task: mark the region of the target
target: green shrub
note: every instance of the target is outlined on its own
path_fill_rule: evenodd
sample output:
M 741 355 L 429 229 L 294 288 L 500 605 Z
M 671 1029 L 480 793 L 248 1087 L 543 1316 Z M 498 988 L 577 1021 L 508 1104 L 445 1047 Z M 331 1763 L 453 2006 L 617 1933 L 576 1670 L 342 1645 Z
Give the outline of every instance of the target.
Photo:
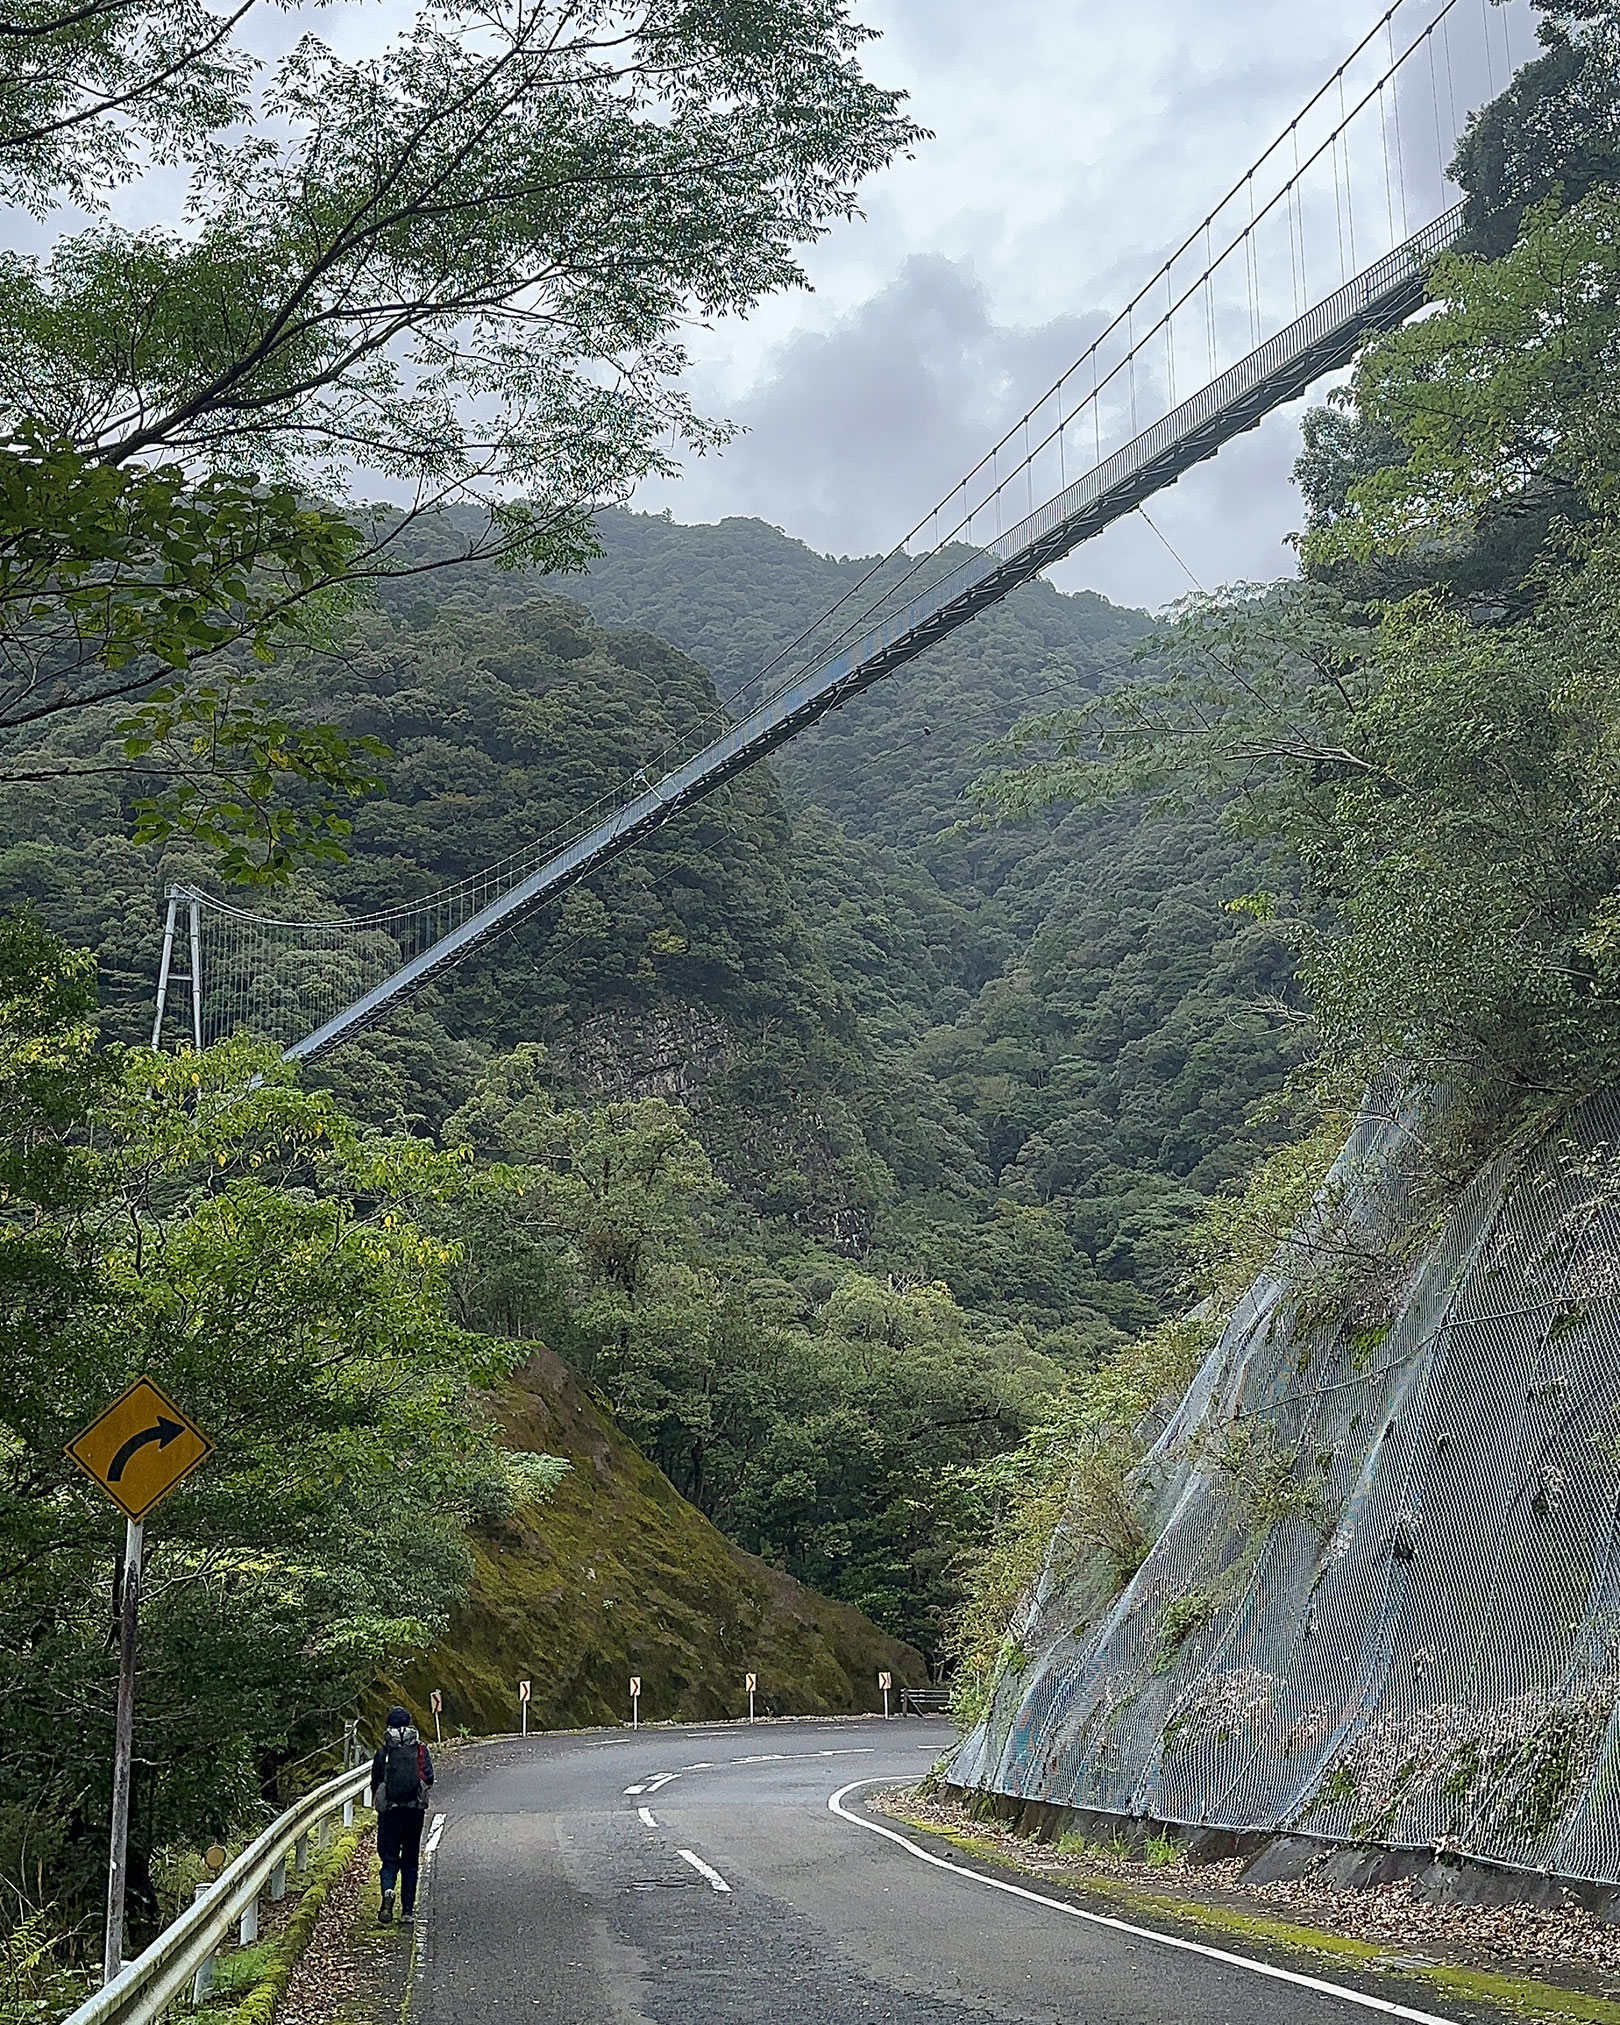
M 33 1905 L 13 1891 L 0 1932 L 0 2025 L 44 2025 L 44 2021 L 59 2018 L 84 2000 L 94 1986 L 87 1972 L 73 1965 L 72 1954 L 85 1937 L 83 1929 L 64 1931 L 55 1905 Z
M 1207 1624 L 1215 1612 L 1217 1601 L 1213 1594 L 1196 1589 L 1174 1598 L 1164 1611 L 1160 1629 L 1160 1652 L 1155 1665 L 1155 1671 L 1165 1671 L 1188 1638 Z

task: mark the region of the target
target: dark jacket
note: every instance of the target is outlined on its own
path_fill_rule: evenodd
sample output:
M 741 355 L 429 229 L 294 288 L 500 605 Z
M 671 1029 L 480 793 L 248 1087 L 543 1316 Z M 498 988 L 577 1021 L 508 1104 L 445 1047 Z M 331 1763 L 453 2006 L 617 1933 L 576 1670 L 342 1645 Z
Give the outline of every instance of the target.
M 417 1799 L 403 1804 L 425 1811 L 435 1775 L 431 1754 L 413 1725 L 391 1726 L 385 1730 L 383 1743 L 374 1754 L 371 1772 L 372 1807 L 381 1814 L 387 1808 L 386 1773 L 388 1750 L 391 1745 L 407 1745 L 414 1748 L 417 1756 L 419 1783 Z

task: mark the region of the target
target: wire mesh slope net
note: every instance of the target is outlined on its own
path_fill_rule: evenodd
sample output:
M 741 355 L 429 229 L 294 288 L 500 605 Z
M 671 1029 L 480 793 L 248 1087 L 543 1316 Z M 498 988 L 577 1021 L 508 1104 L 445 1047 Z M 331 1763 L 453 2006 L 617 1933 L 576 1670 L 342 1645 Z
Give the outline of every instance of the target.
M 1484 1171 L 1434 1232 L 1412 1115 L 1368 1109 L 1308 1223 L 1245 1298 L 1146 1462 L 1136 1486 L 1155 1544 L 1117 1597 L 1059 1528 L 1040 1581 L 1013 1629 L 989 1717 L 960 1749 L 951 1776 L 966 1786 L 1176 1824 L 1293 1832 L 1467 1855 L 1588 1880 L 1620 1882 L 1620 1101 L 1609 1095 L 1586 1106 L 1553 1139 Z
M 1447 164 L 1470 110 L 1495 94 L 1536 46 L 1527 0 L 1397 0 L 1375 19 L 1320 90 L 1184 237 L 1143 288 L 1100 329 L 1083 354 L 899 542 L 736 692 L 721 698 L 683 744 L 622 755 L 622 777 L 609 793 L 504 861 L 430 895 L 359 916 L 281 920 L 188 888 L 177 896 L 195 921 L 191 1034 L 205 1042 L 243 1025 L 302 1054 L 315 1053 L 365 1024 L 529 908 L 641 838 L 855 692 L 901 665 L 1111 524 L 1349 358 L 1362 338 L 1417 308 L 1433 258 L 1458 240 L 1463 217 Z

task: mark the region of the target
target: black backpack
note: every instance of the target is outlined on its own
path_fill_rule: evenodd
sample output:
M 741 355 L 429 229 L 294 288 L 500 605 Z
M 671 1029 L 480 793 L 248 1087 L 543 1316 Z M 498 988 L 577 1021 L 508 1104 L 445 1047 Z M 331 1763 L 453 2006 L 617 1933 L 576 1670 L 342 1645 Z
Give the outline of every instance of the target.
M 418 1744 L 414 1742 L 389 1742 L 386 1746 L 383 1784 L 385 1803 L 387 1807 L 411 1807 L 419 1804 L 422 1791 L 422 1774 Z

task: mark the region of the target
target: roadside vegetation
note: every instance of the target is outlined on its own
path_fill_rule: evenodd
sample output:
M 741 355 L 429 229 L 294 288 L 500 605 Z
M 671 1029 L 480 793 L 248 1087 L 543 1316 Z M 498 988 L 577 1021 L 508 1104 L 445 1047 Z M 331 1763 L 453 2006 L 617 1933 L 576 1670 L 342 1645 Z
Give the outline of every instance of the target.
M 682 393 L 684 327 L 801 283 L 800 251 L 853 208 L 859 182 L 921 135 L 858 59 L 867 36 L 838 0 L 783 0 L 766 8 L 436 6 L 400 23 L 388 48 L 349 58 L 311 33 L 265 64 L 238 37 L 245 9 L 93 3 L 33 9 L 0 40 L 0 199 L 13 226 L 0 285 L 0 775 L 14 840 L 51 885 L 42 801 L 111 787 L 117 836 L 148 892 L 165 845 L 213 881 L 264 886 L 345 857 L 352 809 L 379 787 L 385 743 L 275 693 L 266 672 L 292 643 L 320 652 L 377 584 L 459 557 L 567 571 L 594 552 L 589 510 L 727 432 Z M 163 1508 L 143 1597 L 140 1749 L 133 1804 L 130 1928 L 151 1931 L 155 1852 L 251 1821 L 318 1763 L 367 1682 L 439 1633 L 469 1577 L 468 1525 L 541 1496 L 556 1477 L 502 1448 L 488 1401 L 510 1354 L 458 1314 L 456 1207 L 508 1181 L 416 1136 L 368 1132 L 253 1041 L 155 1060 L 100 1024 L 93 959 L 23 912 L 0 922 L 0 1319 L 12 1380 L 0 1426 L 0 1859 L 11 1978 L 44 1976 L 100 1897 L 110 1773 L 112 1546 L 107 1512 L 62 1455 L 62 1443 L 142 1370 L 172 1387 L 219 1444 L 218 1459 Z M 124 192 L 155 220 L 168 178 L 174 222 L 125 225 Z M 361 502 L 385 481 L 409 507 L 378 514 Z M 121 897 L 111 861 L 92 875 L 104 908 Z
M 1295 980 L 1302 1056 L 1290 1088 L 1321 1120 L 1310 1137 L 1259 1165 L 1245 1189 L 1218 1195 L 1192 1232 L 1193 1284 L 1214 1327 L 1278 1249 L 1325 1173 L 1358 1092 L 1374 1081 L 1410 1096 L 1444 1092 L 1424 1148 L 1417 1202 L 1441 1200 L 1504 1143 L 1547 1130 L 1567 1108 L 1611 1084 L 1620 1066 L 1620 745 L 1620 442 L 1611 390 L 1620 350 L 1620 12 L 1607 0 L 1550 0 L 1542 8 L 1545 51 L 1465 135 L 1455 167 L 1470 202 L 1470 247 L 1436 264 L 1429 314 L 1365 348 L 1348 389 L 1308 419 L 1297 476 L 1308 508 L 1300 580 L 1191 598 L 1139 647 L 1133 669 L 1078 702 L 1027 716 L 973 788 L 982 806 L 1008 820 L 1128 806 L 1173 828 L 1204 807 L 1268 867 L 1264 881 L 1230 903 L 1271 935 Z M 1096 1492 L 1091 1440 L 1042 1431 L 980 1478 L 1002 1492 L 994 1548 L 974 1567 L 962 1629 L 964 1711 L 972 1716 L 1008 1654 L 996 1641 L 1043 1566 L 1048 1538 L 1083 1537 Z M 1208 1429 L 1209 1456 L 1253 1515 L 1272 1477 L 1295 1500 L 1310 1492 L 1290 1458 L 1233 1453 L 1229 1430 Z M 1165 1616 L 1167 1651 L 1201 1624 L 1214 1600 L 1187 1594 Z M 1145 1410 L 1123 1447 L 1125 1489 L 1152 1418 Z M 1130 1573 L 1113 1542 L 1102 1542 L 1098 1584 Z M 1152 1370 L 1145 1343 L 1115 1368 Z M 1089 1382 L 1106 1426 L 1110 1380 Z
M 1616 9 L 1606 0 L 1548 0 L 1549 49 L 1463 143 L 1476 247 L 1436 269 L 1432 315 L 1368 349 L 1346 396 L 1307 427 L 1302 580 L 1192 601 L 1163 626 L 1039 585 L 593 880 L 301 1082 L 259 1041 L 155 1058 L 142 1048 L 162 886 L 177 877 L 275 886 L 284 912 L 385 906 L 498 859 L 712 719 L 715 695 L 857 573 L 747 522 L 698 531 L 586 508 L 723 428 L 683 405 L 679 325 L 797 280 L 796 254 L 917 131 L 856 63 L 861 34 L 830 0 L 676 11 L 647 76 L 547 42 L 544 6 L 484 38 L 452 7 L 375 67 L 302 43 L 272 83 L 275 134 L 234 138 L 255 84 L 199 8 L 94 10 L 49 62 L 0 75 L 0 188 L 14 205 L 84 207 L 45 255 L 6 268 L 0 559 L 0 1321 L 13 1383 L 0 1427 L 0 1874 L 13 1959 L 45 1989 L 93 1915 L 104 1854 L 113 1534 L 61 1444 L 138 1370 L 172 1384 L 221 1452 L 162 1512 L 146 1600 L 133 1916 L 154 1920 L 153 1856 L 259 1817 L 378 1679 L 411 1669 L 507 1553 L 534 1564 L 556 1473 L 513 1433 L 511 1378 L 536 1343 L 563 1360 L 666 1485 L 739 1545 L 956 1671 L 963 1717 L 1024 1664 L 1019 1617 L 1049 1555 L 1084 1558 L 1112 1594 L 1152 1546 L 1133 1481 L 1163 1412 L 1322 1180 L 1368 1077 L 1447 1087 L 1458 1105 L 1447 1174 L 1611 1080 L 1620 1064 L 1620 440 Z M 194 231 L 128 234 L 94 213 L 157 150 L 195 179 Z M 416 488 L 413 508 L 370 512 L 338 482 L 363 410 L 362 464 Z M 1224 1466 L 1263 1521 L 1289 1472 L 1228 1446 Z M 465 1665 L 468 1707 L 495 1697 L 506 1650 L 487 1623 Z M 1165 1616 L 1167 1650 L 1196 1632 L 1211 1599 L 1185 1596 Z M 370 223 L 387 173 L 409 186 L 382 237 Z M 450 221 L 429 273 L 419 223 L 437 206 Z M 580 604 L 536 588 L 569 568 Z

